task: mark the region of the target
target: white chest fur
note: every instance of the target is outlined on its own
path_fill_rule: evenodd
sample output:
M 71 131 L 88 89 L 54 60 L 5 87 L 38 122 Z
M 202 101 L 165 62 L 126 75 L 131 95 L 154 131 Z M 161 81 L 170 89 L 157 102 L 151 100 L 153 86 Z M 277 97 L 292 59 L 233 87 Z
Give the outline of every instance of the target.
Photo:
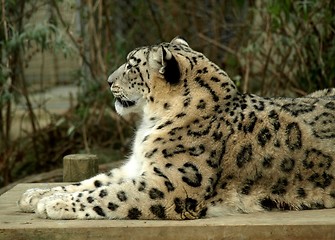
M 133 141 L 132 153 L 128 160 L 128 161 L 122 168 L 122 169 L 124 173 L 127 178 L 135 178 L 140 176 L 143 172 L 143 162 L 145 161 L 144 154 L 144 145 L 143 140 L 152 133 L 154 128 L 154 124 L 148 120 L 143 119 L 143 121 L 136 132 L 134 142 Z

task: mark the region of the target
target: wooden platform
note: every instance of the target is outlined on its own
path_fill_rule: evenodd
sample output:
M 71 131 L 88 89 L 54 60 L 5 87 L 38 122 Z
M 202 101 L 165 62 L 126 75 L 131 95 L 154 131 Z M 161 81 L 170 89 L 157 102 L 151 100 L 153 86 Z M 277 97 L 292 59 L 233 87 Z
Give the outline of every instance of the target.
M 78 240 L 95 239 L 153 239 L 157 240 L 162 239 L 166 240 L 193 239 L 281 239 L 335 239 L 335 209 L 327 210 L 317 210 L 286 212 L 247 214 L 200 220 L 184 221 L 150 221 L 128 220 L 123 221 L 119 220 L 49 220 L 37 218 L 34 214 L 24 213 L 20 212 L 16 204 L 19 197 L 26 189 L 34 187 L 48 187 L 56 185 L 54 184 L 19 184 L 11 190 L 0 196 L 0 240 L 18 240 L 41 239 L 50 240 L 55 239 L 59 240 L 64 239 Z

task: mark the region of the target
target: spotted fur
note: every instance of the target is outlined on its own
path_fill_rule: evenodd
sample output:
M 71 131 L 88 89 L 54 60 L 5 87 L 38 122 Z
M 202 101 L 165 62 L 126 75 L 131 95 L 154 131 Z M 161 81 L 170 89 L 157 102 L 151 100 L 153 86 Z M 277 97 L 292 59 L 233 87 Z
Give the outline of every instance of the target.
M 170 42 L 147 47 L 138 48 L 129 53 L 126 63 L 121 66 L 107 79 L 116 100 L 115 107 L 117 112 L 122 115 L 137 113 L 142 118 L 133 143 L 132 154 L 124 166 L 73 185 L 48 189 L 32 189 L 24 193 L 18 204 L 23 211 L 35 211 L 39 216 L 56 219 L 193 219 L 239 213 L 246 213 L 279 209 L 295 210 L 317 208 L 333 208 L 335 204 L 335 89 L 319 91 L 301 98 L 265 98 L 250 94 L 241 94 L 226 73 L 200 53 L 192 50 L 184 39 L 176 38 Z

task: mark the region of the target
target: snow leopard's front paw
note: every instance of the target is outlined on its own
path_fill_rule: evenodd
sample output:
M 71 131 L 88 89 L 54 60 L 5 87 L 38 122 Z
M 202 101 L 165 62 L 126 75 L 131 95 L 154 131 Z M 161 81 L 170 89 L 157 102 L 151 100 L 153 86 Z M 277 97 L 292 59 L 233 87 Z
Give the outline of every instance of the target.
M 40 218 L 61 219 L 74 219 L 78 218 L 76 211 L 72 203 L 72 199 L 73 199 L 72 195 L 69 193 L 56 193 L 52 195 L 47 197 L 42 198 L 38 203 L 35 212 Z
M 46 189 L 32 188 L 34 189 L 29 189 L 25 192 L 22 195 L 19 201 L 18 200 L 18 205 L 22 212 L 34 212 L 36 208 L 37 204 L 43 197 L 51 195 L 52 193 L 51 189 Z

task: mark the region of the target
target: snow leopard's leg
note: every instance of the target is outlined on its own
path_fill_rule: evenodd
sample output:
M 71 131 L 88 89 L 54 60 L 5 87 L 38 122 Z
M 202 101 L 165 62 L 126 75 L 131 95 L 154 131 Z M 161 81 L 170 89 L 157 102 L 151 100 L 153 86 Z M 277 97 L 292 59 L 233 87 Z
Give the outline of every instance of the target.
M 145 171 L 142 176 L 122 182 L 96 188 L 96 190 L 71 193 L 57 193 L 51 196 L 44 198 L 38 202 L 36 213 L 41 217 L 55 219 L 160 219 L 195 219 L 205 215 L 207 209 L 203 197 L 204 188 L 201 184 L 202 178 L 200 173 L 195 166 L 189 166 L 187 165 L 183 174 L 177 168 L 173 171 L 169 170 L 169 177 L 157 167 L 153 167 L 153 169 Z M 198 186 L 198 191 L 194 192 L 194 186 Z
M 59 186 L 51 188 L 43 189 L 37 188 L 29 189 L 23 193 L 19 201 L 18 200 L 18 205 L 21 210 L 25 212 L 34 212 L 37 204 L 39 200 L 45 197 L 50 196 L 56 193 L 70 193 L 84 191 L 89 191 L 103 186 L 107 186 L 113 183 L 121 182 L 126 177 L 124 172 L 122 168 L 119 169 L 114 169 L 107 173 L 98 175 L 89 179 L 80 182 L 65 186 Z

